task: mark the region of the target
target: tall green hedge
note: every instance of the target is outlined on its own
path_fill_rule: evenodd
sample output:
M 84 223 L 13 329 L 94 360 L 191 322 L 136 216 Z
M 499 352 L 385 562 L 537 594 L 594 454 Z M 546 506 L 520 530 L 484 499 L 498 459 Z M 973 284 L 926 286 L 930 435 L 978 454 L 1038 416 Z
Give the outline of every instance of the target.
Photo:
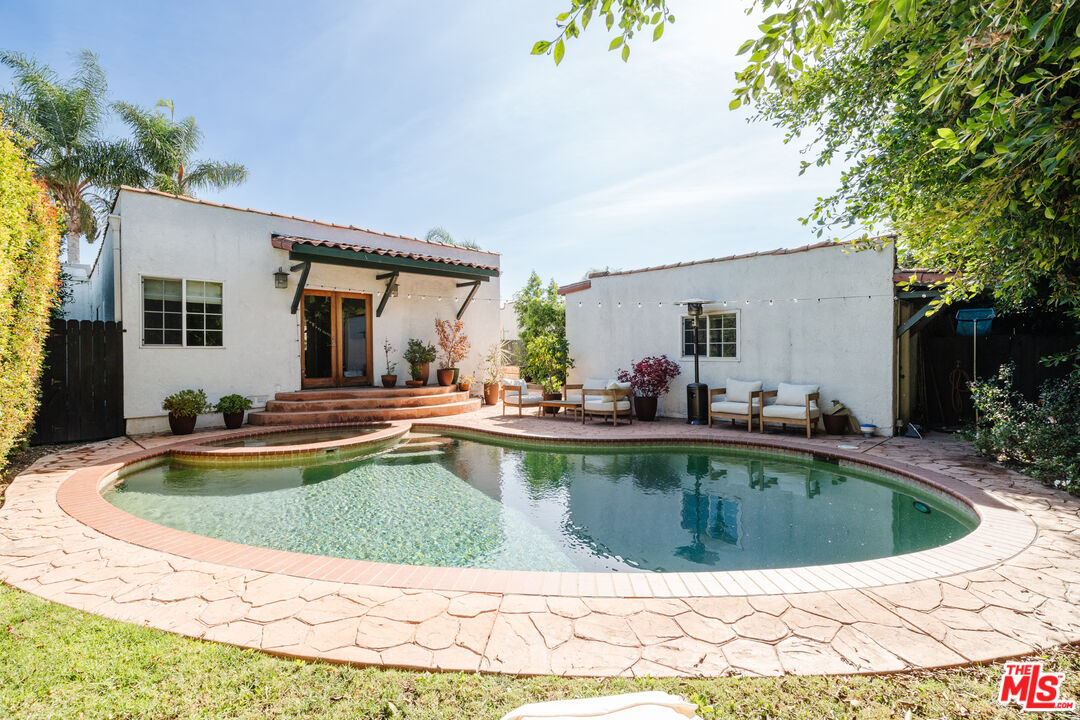
M 39 376 L 42 368 L 44 342 L 49 329 L 50 310 L 56 301 L 58 288 L 60 231 L 57 211 L 43 185 L 34 177 L 33 168 L 17 138 L 0 124 L 0 467 L 4 467 L 8 454 L 32 422 L 37 405 Z

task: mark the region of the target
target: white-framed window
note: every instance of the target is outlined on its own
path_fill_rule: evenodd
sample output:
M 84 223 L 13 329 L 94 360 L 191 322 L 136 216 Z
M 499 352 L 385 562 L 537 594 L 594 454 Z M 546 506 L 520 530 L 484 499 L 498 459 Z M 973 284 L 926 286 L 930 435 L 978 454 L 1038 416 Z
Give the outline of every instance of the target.
M 739 316 L 738 312 L 702 314 L 697 332 L 698 355 L 703 358 L 737 359 L 739 355 L 738 350 Z M 681 319 L 681 334 L 682 354 L 684 358 L 694 357 L 694 317 L 684 315 Z
M 223 347 L 223 324 L 222 283 L 176 279 L 143 277 L 142 282 L 143 304 L 142 345 L 147 346 L 195 347 Z

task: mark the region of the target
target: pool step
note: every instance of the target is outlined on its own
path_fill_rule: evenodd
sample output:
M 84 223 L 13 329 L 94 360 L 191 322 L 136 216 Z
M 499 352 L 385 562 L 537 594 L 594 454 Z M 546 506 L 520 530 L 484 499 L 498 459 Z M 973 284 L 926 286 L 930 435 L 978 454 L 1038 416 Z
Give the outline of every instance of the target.
M 481 398 L 470 398 L 464 393 L 442 393 L 441 399 L 445 402 L 431 405 L 407 406 L 394 405 L 356 408 L 328 404 L 316 410 L 303 410 L 288 405 L 271 407 L 270 402 L 266 411 L 249 413 L 249 423 L 255 426 L 298 425 L 403 420 L 450 416 L 479 410 L 482 403 Z
M 454 443 L 452 438 L 438 438 L 422 439 L 416 438 L 406 439 L 399 447 L 403 448 L 420 449 L 428 449 L 445 447 Z
M 428 459 L 445 455 L 442 450 L 427 450 L 412 452 L 403 452 L 399 449 L 395 449 L 381 455 L 380 459 L 388 461 L 403 460 L 413 460 L 421 458 Z
M 446 392 L 421 394 L 417 395 L 401 393 L 392 395 L 372 394 L 357 394 L 346 397 L 294 399 L 290 397 L 281 400 L 282 396 L 292 396 L 296 393 L 279 393 L 277 399 L 267 401 L 265 411 L 270 412 L 317 412 L 326 411 L 424 407 L 464 401 L 470 397 L 466 392 L 449 391 L 447 387 Z

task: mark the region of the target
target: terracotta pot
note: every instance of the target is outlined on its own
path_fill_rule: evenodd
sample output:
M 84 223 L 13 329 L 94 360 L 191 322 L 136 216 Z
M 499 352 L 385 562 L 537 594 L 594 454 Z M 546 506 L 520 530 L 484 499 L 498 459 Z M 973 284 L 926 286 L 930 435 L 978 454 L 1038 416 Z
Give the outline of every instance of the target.
M 415 388 L 423 386 L 426 383 L 422 380 L 410 380 L 405 382 L 405 385 L 410 388 Z
M 415 367 L 419 368 L 418 378 L 421 384 L 426 384 L 429 378 L 430 368 L 430 363 L 422 363 Z
M 177 416 L 170 412 L 168 416 L 171 431 L 175 435 L 184 435 L 191 434 L 195 427 L 197 420 L 197 416 Z
M 454 384 L 454 377 L 457 371 L 453 368 L 441 368 L 437 370 L 437 379 L 440 386 L 448 387 Z
M 638 420 L 645 421 L 655 421 L 657 410 L 658 398 L 654 397 L 634 397 L 635 414 Z
M 563 394 L 554 392 L 543 392 L 542 394 L 544 401 L 561 400 Z M 555 407 L 553 408 L 544 408 L 545 414 L 554 415 L 560 411 L 560 408 Z
M 394 387 L 397 382 L 397 375 L 395 374 L 391 375 L 385 374 L 381 376 L 382 385 L 387 388 Z
M 230 413 L 223 413 L 225 427 L 228 429 L 236 429 L 241 427 L 244 421 L 245 411 Z
M 471 383 L 465 382 L 459 382 L 458 385 L 459 391 L 468 393 L 471 388 Z
M 483 395 L 485 404 L 490 405 L 497 405 L 499 398 L 499 383 L 483 383 Z

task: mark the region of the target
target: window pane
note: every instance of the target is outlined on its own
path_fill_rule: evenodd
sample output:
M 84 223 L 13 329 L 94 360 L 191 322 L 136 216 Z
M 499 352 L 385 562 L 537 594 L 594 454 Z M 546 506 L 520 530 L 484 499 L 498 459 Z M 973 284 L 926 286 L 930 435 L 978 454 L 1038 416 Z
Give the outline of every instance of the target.
M 185 290 L 186 336 L 186 344 L 193 347 L 222 346 L 222 284 L 202 281 L 187 281 Z M 207 329 L 213 329 L 213 333 L 204 332 Z
M 162 326 L 167 329 L 181 329 L 181 313 L 166 313 L 162 315 L 163 321 Z
M 182 281 L 153 278 L 143 278 L 143 304 L 144 308 L 143 325 L 143 343 L 147 345 L 180 344 L 179 334 L 163 333 L 163 329 L 178 329 L 180 325 L 180 306 L 182 298 Z
M 197 313 L 201 314 L 205 312 L 205 305 L 200 302 L 193 302 L 189 299 L 186 305 L 186 309 L 188 313 Z
M 222 330 L 222 315 L 207 315 L 205 318 L 205 328 L 209 330 Z
M 161 330 L 148 330 L 144 330 L 144 344 L 149 345 L 158 345 L 163 344 L 163 334 Z
M 190 330 L 194 329 L 199 330 L 203 329 L 204 323 L 204 315 L 196 315 L 188 314 L 188 329 Z
M 144 329 L 161 329 L 163 326 L 163 314 L 159 312 L 144 312 Z
M 223 344 L 223 334 L 219 331 L 207 331 L 205 334 L 206 346 L 217 347 L 221 347 Z
M 164 333 L 164 344 L 169 345 L 182 345 L 182 335 L 180 330 L 166 330 Z
M 204 346 L 204 335 L 201 330 L 195 331 L 189 330 L 187 334 L 187 345 L 190 346 L 199 347 Z

